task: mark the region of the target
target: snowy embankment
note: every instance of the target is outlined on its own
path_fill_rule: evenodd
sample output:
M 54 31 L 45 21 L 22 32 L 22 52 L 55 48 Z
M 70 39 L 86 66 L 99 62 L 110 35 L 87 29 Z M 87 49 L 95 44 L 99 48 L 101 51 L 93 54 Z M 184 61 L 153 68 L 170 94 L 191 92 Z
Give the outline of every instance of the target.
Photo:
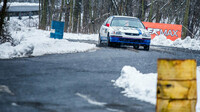
M 126 96 L 131 98 L 135 98 L 144 101 L 154 104 L 156 104 L 156 93 L 157 77 L 157 73 L 142 74 L 142 73 L 135 68 L 130 66 L 124 66 L 121 72 L 121 75 L 117 80 L 113 81 L 115 86 L 119 87 L 124 89 L 125 90 L 121 92 Z M 198 102 L 200 101 L 200 91 L 199 93 L 200 87 L 200 66 L 198 67 L 197 68 L 197 82 L 198 98 Z M 198 103 L 197 104 L 197 112 L 200 112 L 200 103 Z
M 200 40 L 192 39 L 188 36 L 189 37 L 187 37 L 183 40 L 180 39 L 180 38 L 174 41 L 172 41 L 166 38 L 166 36 L 162 35 L 158 36 L 156 36 L 153 40 L 152 38 L 151 45 L 154 45 L 167 46 L 174 47 L 185 48 L 193 50 L 200 50 Z
M 98 34 L 79 34 L 67 33 L 69 34 L 64 34 L 66 35 L 62 38 L 66 39 L 79 40 L 89 40 L 98 41 Z
M 69 34 L 65 33 L 64 35 L 64 39 L 58 40 L 60 39 L 54 39 L 50 38 L 50 31 L 46 31 L 40 30 L 36 28 L 38 22 L 38 18 L 36 17 L 35 17 L 29 21 L 28 17 L 23 17 L 23 20 L 19 20 L 16 18 L 11 18 L 10 23 L 10 31 L 12 36 L 14 40 L 14 45 L 16 46 L 11 46 L 10 42 L 9 44 L 8 42 L 0 45 L 0 59 L 8 59 L 18 57 L 37 56 L 46 54 L 63 53 L 70 53 L 83 52 L 97 48 L 96 47 L 96 45 L 92 44 L 83 43 L 75 42 L 71 42 L 65 39 L 66 37 L 72 38 L 74 38 L 69 36 L 75 36 L 81 38 L 82 35 L 74 34 Z M 87 35 L 92 39 L 93 35 Z

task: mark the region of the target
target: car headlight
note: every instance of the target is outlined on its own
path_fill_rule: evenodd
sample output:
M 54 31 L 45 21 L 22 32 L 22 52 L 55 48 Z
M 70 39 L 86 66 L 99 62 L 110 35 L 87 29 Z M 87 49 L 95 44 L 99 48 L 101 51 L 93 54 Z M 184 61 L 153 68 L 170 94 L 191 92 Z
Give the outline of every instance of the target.
M 142 36 L 146 37 L 150 37 L 150 33 L 146 32 L 143 32 Z
M 113 31 L 112 34 L 117 35 L 121 35 L 121 31 Z

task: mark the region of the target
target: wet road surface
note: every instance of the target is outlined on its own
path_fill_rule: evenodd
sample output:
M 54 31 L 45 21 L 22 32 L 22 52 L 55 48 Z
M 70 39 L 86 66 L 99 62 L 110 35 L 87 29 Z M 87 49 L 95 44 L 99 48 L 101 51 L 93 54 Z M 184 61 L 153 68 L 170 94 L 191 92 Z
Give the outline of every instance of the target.
M 76 112 L 155 112 L 155 105 L 134 99 L 135 98 L 127 98 L 121 93 L 122 89 L 114 86 L 112 80 L 116 80 L 120 75 L 121 69 L 126 65 L 133 66 L 143 73 L 156 73 L 157 61 L 158 58 L 165 58 L 186 59 L 191 58 L 197 60 L 199 67 L 200 63 L 200 51 L 193 51 L 186 49 L 157 46 L 151 46 L 150 51 L 137 50 L 124 46 L 120 48 L 115 48 L 103 46 L 95 50 L 83 53 L 63 54 L 46 55 L 38 57 L 21 58 L 9 60 L 0 60 L 0 85 L 5 85 L 6 85 L 11 92 L 1 92 L 1 86 L 0 87 L 0 112 Z M 93 41 L 85 41 L 83 42 L 94 43 Z

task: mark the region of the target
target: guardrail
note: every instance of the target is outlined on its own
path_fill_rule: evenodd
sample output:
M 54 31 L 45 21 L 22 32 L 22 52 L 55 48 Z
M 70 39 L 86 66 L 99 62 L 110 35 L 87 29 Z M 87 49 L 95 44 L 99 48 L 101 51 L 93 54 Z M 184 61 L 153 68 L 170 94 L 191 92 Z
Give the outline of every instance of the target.
M 11 6 L 9 7 L 7 13 L 8 11 L 8 17 L 19 16 L 20 19 L 22 16 L 29 16 L 38 15 L 39 13 L 39 6 Z M 1 5 L 0 8 L 1 10 Z

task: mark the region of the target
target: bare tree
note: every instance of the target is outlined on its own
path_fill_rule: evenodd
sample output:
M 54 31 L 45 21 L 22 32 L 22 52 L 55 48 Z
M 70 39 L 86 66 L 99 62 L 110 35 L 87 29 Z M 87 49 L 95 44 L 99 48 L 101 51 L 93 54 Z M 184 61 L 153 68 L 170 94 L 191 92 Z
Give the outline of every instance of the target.
M 44 29 L 51 24 L 46 24 L 51 22 L 51 19 L 57 20 L 61 20 L 64 13 L 65 27 L 65 32 L 71 32 L 75 33 L 79 32 L 86 33 L 98 33 L 100 27 L 107 17 L 114 15 L 120 15 L 135 16 L 139 18 L 143 21 L 155 22 L 162 23 L 177 24 L 181 24 L 186 27 L 183 31 L 183 37 L 189 35 L 193 37 L 196 35 L 200 35 L 200 18 L 199 20 L 200 14 L 200 5 L 199 7 L 200 1 L 198 0 L 165 0 L 167 1 L 159 0 L 39 0 L 41 4 L 40 24 L 40 28 Z M 48 8 L 45 4 L 49 4 Z M 49 21 L 47 23 L 44 21 Z
M 41 19 L 40 23 L 41 23 L 39 27 L 39 29 L 41 29 L 46 30 L 47 22 L 47 10 L 48 0 L 42 0 L 42 5 L 41 3 L 42 7 L 41 15 Z
M 3 5 L 0 12 L 0 44 L 3 43 L 7 42 L 11 42 L 12 39 L 8 30 L 8 25 L 6 20 L 5 20 L 7 13 L 7 0 L 4 0 L 3 3 Z
M 182 36 L 183 39 L 186 38 L 187 34 L 188 27 L 189 13 L 190 4 L 190 0 L 187 0 L 186 5 L 186 7 L 184 16 L 183 27 L 184 25 Z

